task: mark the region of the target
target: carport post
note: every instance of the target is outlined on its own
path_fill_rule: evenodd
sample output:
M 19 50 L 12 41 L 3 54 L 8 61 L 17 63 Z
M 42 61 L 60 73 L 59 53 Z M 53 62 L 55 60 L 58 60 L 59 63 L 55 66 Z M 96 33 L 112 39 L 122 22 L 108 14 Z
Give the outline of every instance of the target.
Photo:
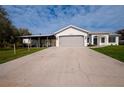
M 48 46 L 48 35 L 47 37 L 47 48 Z
M 39 46 L 37 47 L 40 47 L 40 38 L 39 36 L 38 41 Z
M 30 49 L 32 47 L 31 36 L 30 38 Z
M 14 44 L 14 54 L 16 54 L 16 50 L 15 43 Z
M 91 35 L 91 45 L 94 45 L 94 37 L 95 36 Z
M 31 39 L 28 38 L 28 51 L 30 51 L 30 43 L 29 45 L 30 41 L 29 40 Z

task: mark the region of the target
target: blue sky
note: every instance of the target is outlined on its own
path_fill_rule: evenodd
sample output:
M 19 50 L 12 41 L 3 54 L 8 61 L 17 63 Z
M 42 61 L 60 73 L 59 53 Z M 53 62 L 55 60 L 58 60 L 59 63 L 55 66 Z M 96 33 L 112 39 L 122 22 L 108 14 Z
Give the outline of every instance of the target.
M 110 32 L 114 32 L 117 30 L 124 28 L 124 6 L 111 6 L 113 5 L 107 6 L 59 6 L 52 6 L 54 5 L 49 6 L 45 6 L 41 5 L 42 6 L 4 6 L 4 7 L 7 11 L 9 15 L 10 20 L 14 23 L 13 24 L 19 28 L 21 27 L 23 28 L 27 28 L 34 34 L 40 34 L 38 33 L 45 34 L 50 34 L 66 26 L 70 25 L 74 25 L 90 31 L 96 31 Z

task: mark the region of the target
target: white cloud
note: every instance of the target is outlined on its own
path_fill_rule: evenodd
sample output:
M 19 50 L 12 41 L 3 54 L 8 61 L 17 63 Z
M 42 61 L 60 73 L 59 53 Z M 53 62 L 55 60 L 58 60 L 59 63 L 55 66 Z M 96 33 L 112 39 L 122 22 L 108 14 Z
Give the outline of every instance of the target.
M 36 34 L 39 33 L 50 33 L 54 32 L 59 29 L 70 24 L 72 24 L 93 31 L 115 31 L 121 28 L 123 28 L 124 24 L 124 6 L 5 6 L 9 14 L 11 19 L 16 26 L 21 27 L 25 27 L 29 28 L 32 32 Z

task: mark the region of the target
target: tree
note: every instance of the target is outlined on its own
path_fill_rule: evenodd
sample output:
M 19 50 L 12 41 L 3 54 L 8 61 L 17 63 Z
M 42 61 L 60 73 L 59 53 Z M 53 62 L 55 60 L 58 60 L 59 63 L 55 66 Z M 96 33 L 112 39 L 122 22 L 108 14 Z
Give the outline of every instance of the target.
M 19 36 L 27 35 L 31 35 L 31 34 L 28 29 L 24 28 L 20 28 L 18 29 L 12 24 L 10 19 L 9 18 L 8 14 L 2 6 L 0 6 L 0 47 L 6 47 L 10 46 L 9 47 L 14 45 L 12 44 L 18 44 L 16 43 L 20 44 L 20 41 Z
M 124 40 L 124 29 L 120 29 L 122 30 L 118 30 L 116 33 L 121 35 L 120 38 L 120 40 Z
M 9 42 L 10 44 L 11 36 L 13 36 L 13 27 L 14 27 L 8 17 L 8 15 L 4 8 L 1 6 L 0 7 L 0 47 L 6 47 L 8 44 Z
M 33 33 L 29 32 L 29 30 L 25 28 L 20 28 L 18 29 L 19 35 L 19 36 L 30 35 Z

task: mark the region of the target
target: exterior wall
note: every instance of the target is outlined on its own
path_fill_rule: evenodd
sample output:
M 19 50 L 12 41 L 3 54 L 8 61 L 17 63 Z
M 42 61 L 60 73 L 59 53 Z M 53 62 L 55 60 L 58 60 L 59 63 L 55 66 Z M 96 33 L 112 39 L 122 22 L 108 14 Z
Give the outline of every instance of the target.
M 108 36 L 110 35 L 101 35 L 99 39 L 99 46 L 104 46 L 108 45 Z M 104 37 L 105 38 L 105 42 L 103 43 L 101 42 L 101 38 Z
M 119 45 L 119 36 L 116 36 L 116 38 L 115 42 L 109 42 L 109 35 L 91 35 L 91 44 L 94 45 L 94 37 L 97 36 L 97 45 L 100 46 L 113 45 Z M 105 38 L 105 42 L 103 43 L 101 42 L 101 38 L 104 37 Z
M 59 36 L 56 36 L 56 47 L 59 47 Z
M 60 36 L 71 35 L 80 35 L 84 36 L 84 46 L 87 46 L 87 38 L 88 34 L 86 32 L 78 31 L 77 29 L 71 28 L 70 28 L 66 29 L 66 30 L 61 32 L 57 34 L 56 35 L 56 46 L 59 47 L 59 38 Z
M 94 45 L 94 37 L 97 36 L 97 45 L 98 45 L 102 44 L 100 42 L 100 37 L 101 39 L 100 35 L 91 35 L 91 40 L 90 44 L 93 45 Z
M 94 45 L 94 37 L 97 36 L 97 45 L 99 46 L 103 46 L 108 45 L 108 35 L 91 35 L 91 44 Z M 104 37 L 105 38 L 105 42 L 103 43 L 101 42 L 101 38 Z
M 117 42 L 109 42 L 108 45 L 119 45 L 119 36 L 116 36 L 116 40 L 115 41 Z

